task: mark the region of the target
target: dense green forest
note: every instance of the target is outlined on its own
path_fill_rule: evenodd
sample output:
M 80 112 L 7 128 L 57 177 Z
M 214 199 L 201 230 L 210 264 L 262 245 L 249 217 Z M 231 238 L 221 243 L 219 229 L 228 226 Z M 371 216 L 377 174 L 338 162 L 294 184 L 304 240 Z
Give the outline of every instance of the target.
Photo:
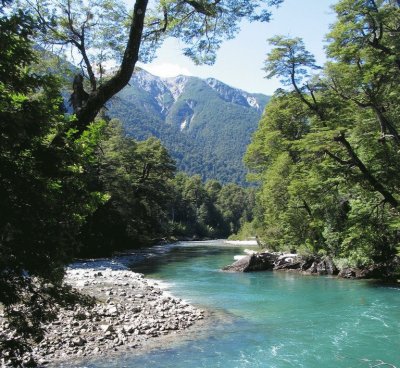
M 87 218 L 81 229 L 79 237 L 78 255 L 88 257 L 109 255 L 114 251 L 119 251 L 179 239 L 225 238 L 238 231 L 241 225 L 252 219 L 255 191 L 250 188 L 245 189 L 235 184 L 222 185 L 217 181 L 213 180 L 202 182 L 200 175 L 190 176 L 183 173 L 176 173 L 175 165 L 167 151 L 156 138 L 151 137 L 144 141 L 137 141 L 126 135 L 121 123 L 117 119 L 106 123 L 102 121 L 97 122 L 99 137 L 91 164 L 88 170 L 90 174 L 89 185 L 107 198 Z
M 262 238 L 268 248 L 331 256 L 339 266 L 365 267 L 375 263 L 390 268 L 391 263 L 399 252 L 400 229 L 399 204 L 400 187 L 399 154 L 400 45 L 399 40 L 400 10 L 398 1 L 367 1 L 341 0 L 334 7 L 338 19 L 327 36 L 328 45 L 326 49 L 328 61 L 323 68 L 316 65 L 314 58 L 306 49 L 301 39 L 277 36 L 269 41 L 273 47 L 266 60 L 265 69 L 268 77 L 279 76 L 287 88 L 276 91 L 246 153 L 245 160 L 252 173 L 250 178 L 261 185 L 257 198 L 256 214 L 252 229 Z

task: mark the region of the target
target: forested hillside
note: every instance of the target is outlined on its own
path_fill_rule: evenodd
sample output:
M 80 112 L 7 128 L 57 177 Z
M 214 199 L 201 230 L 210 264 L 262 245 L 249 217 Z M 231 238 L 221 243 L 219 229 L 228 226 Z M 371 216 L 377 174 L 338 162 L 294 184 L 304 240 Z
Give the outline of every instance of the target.
M 305 254 L 318 254 L 333 257 L 339 266 L 368 267 L 377 264 L 383 274 L 392 272 L 391 265 L 399 251 L 400 231 L 399 203 L 400 187 L 399 165 L 400 77 L 400 56 L 399 37 L 400 13 L 398 3 L 391 1 L 367 2 L 363 1 L 341 0 L 335 6 L 337 20 L 327 37 L 327 54 L 329 61 L 322 69 L 316 65 L 314 58 L 306 49 L 301 39 L 277 36 L 270 40 L 272 51 L 268 54 L 265 69 L 268 77 L 279 76 L 287 87 L 276 92 L 268 106 L 246 155 L 246 162 L 252 173 L 251 178 L 262 185 L 257 197 L 258 214 L 253 226 L 269 248 L 295 251 Z
M 108 105 L 108 115 L 120 119 L 129 135 L 140 140 L 154 136 L 160 139 L 176 161 L 178 169 L 191 175 L 199 174 L 203 180 L 216 179 L 224 183 L 232 182 L 245 185 L 246 170 L 242 161 L 244 153 L 268 100 L 267 96 L 259 94 L 251 94 L 228 86 L 214 79 L 202 80 L 198 78 L 183 76 L 163 79 L 152 75 L 143 70 L 138 70 L 129 83 Z

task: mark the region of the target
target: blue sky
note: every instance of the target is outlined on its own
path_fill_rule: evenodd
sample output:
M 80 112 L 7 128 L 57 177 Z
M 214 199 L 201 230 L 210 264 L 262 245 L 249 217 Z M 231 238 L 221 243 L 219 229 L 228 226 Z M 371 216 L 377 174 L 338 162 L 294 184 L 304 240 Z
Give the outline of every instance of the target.
M 267 23 L 243 23 L 241 31 L 234 40 L 226 41 L 218 52 L 216 63 L 212 66 L 196 66 L 186 57 L 182 55 L 182 48 L 178 41 L 173 39 L 167 41 L 157 53 L 158 57 L 151 64 L 140 65 L 153 74 L 161 76 L 174 76 L 180 74 L 196 76 L 203 78 L 213 77 L 229 85 L 253 93 L 257 92 L 271 95 L 280 85 L 277 80 L 268 80 L 264 78 L 265 74 L 262 70 L 264 60 L 269 48 L 267 39 L 277 34 L 303 38 L 307 48 L 316 56 L 318 63 L 323 64 L 324 60 L 324 37 L 335 18 L 330 6 L 336 2 L 335 0 L 285 0 L 279 9 L 274 9 L 272 22 Z

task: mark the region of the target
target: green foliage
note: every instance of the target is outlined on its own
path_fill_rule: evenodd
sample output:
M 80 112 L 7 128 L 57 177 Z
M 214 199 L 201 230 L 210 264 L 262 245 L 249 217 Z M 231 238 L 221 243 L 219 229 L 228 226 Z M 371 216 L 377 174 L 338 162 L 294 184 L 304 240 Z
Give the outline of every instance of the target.
M 96 160 L 91 162 L 91 184 L 102 193 L 103 204 L 88 218 L 81 232 L 81 243 L 80 256 L 108 255 L 114 252 L 153 244 L 161 239 L 176 238 L 205 238 L 226 237 L 237 230 L 246 221 L 251 221 L 254 202 L 254 189 L 244 189 L 234 184 L 223 186 L 215 180 L 204 183 L 199 175 L 189 176 L 181 172 L 174 176 L 175 167 L 168 153 L 158 140 L 152 137 L 144 141 L 137 141 L 126 135 L 119 121 L 111 120 L 106 126 L 102 121 L 93 126 L 91 135 L 97 137 Z
M 224 40 L 233 38 L 240 29 L 239 25 L 242 20 L 268 22 L 271 14 L 268 7 L 279 5 L 284 0 L 228 1 L 209 2 L 201 1 L 191 1 L 164 0 L 150 2 L 146 14 L 142 38 L 141 61 L 148 61 L 152 59 L 157 48 L 168 37 L 178 38 L 183 41 L 183 53 L 190 58 L 197 64 L 213 64 L 215 60 L 217 51 Z M 127 44 L 131 15 L 122 2 L 113 0 L 94 0 L 84 1 L 80 0 L 55 2 L 46 0 L 35 0 L 35 2 L 22 2 L 26 6 L 34 8 L 37 19 L 43 29 L 40 39 L 43 44 L 51 44 L 55 46 L 76 47 L 80 52 L 84 52 L 78 44 L 80 36 L 84 36 L 85 40 L 84 44 L 85 52 L 89 57 L 92 64 L 97 63 L 102 64 L 110 58 L 120 60 Z M 146 11 L 145 5 L 141 3 L 142 11 Z
M 167 213 L 171 196 L 170 180 L 173 175 L 175 167 L 165 148 L 154 138 L 150 138 L 146 141 L 138 142 L 126 136 L 118 120 L 113 120 L 106 125 L 102 125 L 101 139 L 96 151 L 96 162 L 92 162 L 93 172 L 93 182 L 103 192 L 107 199 L 90 217 L 83 228 L 81 255 L 88 256 L 110 254 L 114 251 L 152 244 L 156 240 L 169 234 Z
M 299 38 L 294 38 L 294 39 L 283 36 L 276 36 L 269 39 L 269 43 L 274 47 L 268 56 L 264 70 L 267 72 L 267 78 L 271 78 L 277 76 L 282 77 L 281 81 L 283 85 L 291 85 L 294 83 L 300 83 L 305 78 L 309 76 L 310 70 L 317 69 L 314 56 L 306 50 L 303 41 Z
M 199 175 L 196 175 L 191 177 L 183 173 L 178 173 L 173 181 L 173 187 L 175 191 L 174 197 L 171 208 L 171 222 L 179 224 L 178 228 L 180 232 L 172 233 L 176 236 L 197 237 L 224 238 L 239 230 L 239 227 L 247 221 L 251 221 L 254 202 L 254 189 L 244 189 L 235 184 L 230 184 L 223 186 L 215 180 L 211 180 L 203 184 Z
M 244 222 L 239 231 L 235 234 L 230 235 L 229 238 L 231 240 L 247 240 L 253 238 L 254 238 L 254 234 L 257 234 L 258 230 L 258 226 L 255 226 L 254 222 Z
M 94 71 L 101 80 L 106 72 L 105 64 L 111 60 L 121 60 L 128 27 L 128 13 L 124 4 L 116 0 L 60 1 L 56 4 L 47 0 L 37 0 L 32 3 L 26 4 L 22 2 L 36 19 L 40 26 L 36 34 L 36 40 L 43 47 L 47 48 L 51 45 L 53 52 L 57 47 L 64 46 L 64 55 L 67 57 L 70 45 L 76 47 L 80 40 L 78 34 L 83 29 L 85 40 L 84 45 L 86 54 L 92 65 L 96 66 Z
M 101 201 L 97 192 L 89 190 L 86 185 L 87 169 L 94 151 L 85 146 L 84 138 L 78 139 L 71 128 L 73 122 L 63 116 L 57 78 L 45 74 L 41 75 L 32 72 L 32 67 L 38 61 L 29 38 L 34 29 L 32 19 L 22 12 L 13 13 L 0 14 L 0 227 L 0 301 L 5 309 L 6 316 L 16 323 L 19 336 L 41 338 L 41 322 L 51 317 L 48 311 L 55 301 L 65 298 L 65 293 L 53 293 L 54 289 L 50 284 L 60 289 L 65 265 L 74 256 L 77 235 L 85 219 Z M 18 307 L 18 303 L 24 303 L 23 311 Z
M 281 76 L 292 89 L 277 91 L 269 104 L 245 156 L 245 162 L 252 171 L 248 178 L 260 182 L 261 186 L 257 196 L 254 225 L 259 236 L 272 249 L 295 250 L 300 253 L 326 254 L 337 259 L 339 263 L 359 267 L 390 262 L 397 253 L 400 239 L 398 234 L 400 182 L 399 171 L 399 117 L 398 100 L 400 96 L 399 83 L 399 42 L 394 35 L 400 23 L 399 5 L 391 1 L 378 2 L 342 0 L 335 7 L 338 17 L 329 35 L 328 55 L 331 59 L 319 77 L 312 77 L 309 72 L 314 66 L 314 59 L 305 49 L 301 40 L 276 37 L 272 39 L 273 49 L 267 59 L 266 70 L 270 76 Z

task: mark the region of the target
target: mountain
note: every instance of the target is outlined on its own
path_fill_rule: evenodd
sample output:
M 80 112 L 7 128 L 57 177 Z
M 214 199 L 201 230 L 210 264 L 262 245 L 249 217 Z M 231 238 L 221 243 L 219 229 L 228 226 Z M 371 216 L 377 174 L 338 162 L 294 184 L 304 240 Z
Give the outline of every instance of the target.
M 191 174 L 200 174 L 203 179 L 217 179 L 223 183 L 232 182 L 245 185 L 246 169 L 241 161 L 252 134 L 256 128 L 269 97 L 261 94 L 252 94 L 231 87 L 213 78 L 203 80 L 195 77 L 181 76 L 170 78 L 158 78 L 141 69 L 135 72 L 128 86 L 122 91 L 108 104 L 109 116 L 117 118 L 121 120 L 128 134 L 139 140 L 145 139 L 153 135 L 160 139 L 176 161 L 178 169 Z

